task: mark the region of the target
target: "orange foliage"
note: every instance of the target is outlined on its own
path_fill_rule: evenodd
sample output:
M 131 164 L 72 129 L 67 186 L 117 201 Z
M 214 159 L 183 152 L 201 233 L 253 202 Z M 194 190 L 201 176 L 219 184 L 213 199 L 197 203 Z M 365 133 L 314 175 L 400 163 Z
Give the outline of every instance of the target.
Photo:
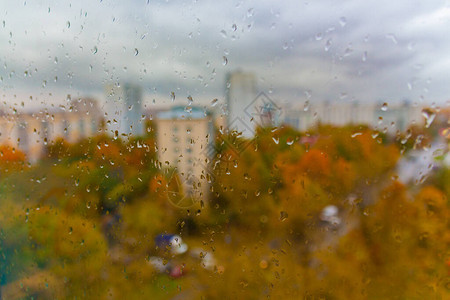
M 151 179 L 149 184 L 150 190 L 150 191 L 155 193 L 162 192 L 162 191 L 165 190 L 166 183 L 167 185 L 166 180 L 163 175 L 159 174 L 158 174 Z
M 339 182 L 339 189 L 346 192 L 349 192 L 354 185 L 357 177 L 357 175 L 351 163 L 342 158 L 340 158 L 334 163 L 333 170 L 334 175 L 334 179 L 338 184 Z
M 25 154 L 21 151 L 17 149 L 13 148 L 9 146 L 0 146 L 0 161 L 3 162 L 21 162 L 25 161 Z
M 101 159 L 110 160 L 114 162 L 114 163 L 118 163 L 121 158 L 121 150 L 119 146 L 117 144 L 104 142 L 99 144 L 100 146 L 95 148 L 95 152 L 94 157 L 97 159 Z
M 330 174 L 331 170 L 330 162 L 329 158 L 327 154 L 317 149 L 311 149 L 310 151 L 306 152 L 300 160 L 299 165 L 300 169 L 306 172 L 313 177 L 318 177 L 327 176 Z
M 427 186 L 423 188 L 422 188 L 418 195 L 416 197 L 416 202 L 417 200 L 419 205 L 423 205 L 429 208 L 432 208 L 436 210 L 436 212 L 440 212 L 445 209 L 447 200 L 443 192 L 436 188 L 436 187 L 431 186 Z

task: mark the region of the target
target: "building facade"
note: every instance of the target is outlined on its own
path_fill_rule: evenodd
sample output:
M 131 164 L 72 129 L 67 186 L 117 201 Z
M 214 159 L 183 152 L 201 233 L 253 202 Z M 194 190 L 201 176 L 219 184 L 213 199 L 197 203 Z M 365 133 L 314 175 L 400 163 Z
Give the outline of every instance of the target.
M 228 117 L 227 118 L 227 125 L 229 130 L 235 130 L 242 133 L 242 136 L 247 137 L 253 137 L 255 124 L 252 119 L 255 112 L 253 110 L 252 103 L 255 99 L 257 95 L 256 88 L 256 76 L 252 73 L 247 73 L 239 71 L 227 74 L 226 83 L 226 101 Z
M 209 188 L 208 182 L 209 178 L 208 168 L 210 156 L 210 147 L 213 140 L 213 120 L 211 114 L 198 107 L 192 107 L 176 106 L 169 110 L 158 112 L 155 120 L 157 131 L 157 137 L 158 159 L 161 166 L 168 175 L 171 171 L 171 174 L 176 173 L 180 181 L 179 187 L 183 194 L 183 197 L 190 197 L 198 199 L 206 199 Z
M 47 145 L 59 138 L 65 139 L 67 142 L 73 143 L 83 138 L 95 135 L 97 133 L 102 117 L 96 101 L 92 99 L 84 98 L 71 101 L 69 107 L 59 111 L 53 111 L 45 109 L 35 113 L 0 114 L 0 144 L 9 146 L 20 150 L 26 154 L 27 158 L 30 162 L 35 162 L 44 154 L 44 150 Z
M 341 126 L 349 124 L 360 124 L 369 126 L 377 130 L 394 133 L 398 130 L 403 131 L 413 124 L 419 125 L 423 125 L 423 118 L 421 115 L 421 107 L 417 105 L 413 105 L 407 102 L 391 104 L 389 105 L 356 102 L 334 102 L 326 101 L 324 102 L 318 102 L 304 105 L 289 103 L 281 105 L 283 119 L 283 123 L 291 126 L 301 131 L 303 131 L 320 123 L 337 126 Z
M 144 134 L 143 117 L 142 90 L 140 86 L 127 83 L 121 85 L 110 84 L 105 87 L 106 98 L 109 106 L 114 107 L 115 112 L 114 113 L 118 115 L 117 117 L 119 124 L 117 130 L 122 134 L 137 136 Z M 116 127 L 111 130 L 115 131 Z

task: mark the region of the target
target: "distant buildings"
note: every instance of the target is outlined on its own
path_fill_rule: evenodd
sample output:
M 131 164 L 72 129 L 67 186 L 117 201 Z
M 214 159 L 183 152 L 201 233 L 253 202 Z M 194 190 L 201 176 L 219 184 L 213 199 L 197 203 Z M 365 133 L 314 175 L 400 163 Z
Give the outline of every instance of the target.
M 369 126 L 378 130 L 393 133 L 398 130 L 403 131 L 413 124 L 421 125 L 424 121 L 421 112 L 422 108 L 406 101 L 402 103 L 366 103 L 354 101 L 350 102 L 343 101 L 337 102 L 328 101 L 299 103 L 289 103 L 281 104 L 274 101 L 263 92 L 257 93 L 256 86 L 256 78 L 254 74 L 240 71 L 236 71 L 227 75 L 226 83 L 227 129 L 231 131 L 235 130 L 241 133 L 243 137 L 252 138 L 257 126 L 275 126 L 281 124 L 287 124 L 303 132 L 319 123 L 340 126 L 351 124 L 361 124 Z
M 213 131 L 213 123 L 212 116 L 202 108 L 196 107 L 192 107 L 176 106 L 169 110 L 158 112 L 155 120 L 157 132 L 158 159 L 166 172 L 176 172 L 180 180 L 180 187 L 184 192 L 185 195 L 195 198 L 200 198 L 208 192 L 208 185 L 207 183 L 209 175 L 207 172 L 210 156 Z
M 143 129 L 144 127 L 142 123 L 143 122 L 142 115 L 143 117 L 142 102 L 142 91 L 140 87 L 129 83 L 126 83 L 120 86 L 111 84 L 105 87 L 106 97 L 109 105 L 114 106 L 119 116 L 119 122 L 120 122 L 118 130 L 123 134 L 135 136 L 139 136 L 144 133 Z
M 240 71 L 236 71 L 227 75 L 226 82 L 226 102 L 228 113 L 227 121 L 229 130 L 235 130 L 242 133 L 243 137 L 249 137 L 253 136 L 255 126 L 252 117 L 253 110 L 251 105 L 257 95 L 256 86 L 256 76 L 252 73 L 245 73 Z
M 75 142 L 82 138 L 95 135 L 101 122 L 101 114 L 96 101 L 88 98 L 71 100 L 69 107 L 65 107 L 58 110 L 43 110 L 34 113 L 0 114 L 0 144 L 4 145 L 8 145 L 22 151 L 27 155 L 27 159 L 32 162 L 36 161 L 42 155 L 46 145 L 59 138 L 63 138 L 69 142 Z
M 421 114 L 421 107 L 412 105 L 406 102 L 400 104 L 394 103 L 385 104 L 381 103 L 377 104 L 356 102 L 316 102 L 311 104 L 307 102 L 306 104 L 291 103 L 280 105 L 283 112 L 283 123 L 302 131 L 314 126 L 319 123 L 340 126 L 351 124 L 361 124 L 370 126 L 378 130 L 393 133 L 398 130 L 402 131 L 406 130 L 409 125 L 415 124 L 419 125 L 423 124 L 423 118 Z

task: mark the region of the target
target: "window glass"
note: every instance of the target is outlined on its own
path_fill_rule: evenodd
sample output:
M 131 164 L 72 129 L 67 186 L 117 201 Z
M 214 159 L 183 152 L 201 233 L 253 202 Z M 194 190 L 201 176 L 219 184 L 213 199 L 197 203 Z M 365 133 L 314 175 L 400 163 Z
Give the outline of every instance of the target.
M 0 1 L 0 299 L 432 299 L 450 299 L 450 158 L 448 149 L 450 136 L 450 76 L 449 3 L 440 1 L 222 1 L 84 0 L 74 1 Z

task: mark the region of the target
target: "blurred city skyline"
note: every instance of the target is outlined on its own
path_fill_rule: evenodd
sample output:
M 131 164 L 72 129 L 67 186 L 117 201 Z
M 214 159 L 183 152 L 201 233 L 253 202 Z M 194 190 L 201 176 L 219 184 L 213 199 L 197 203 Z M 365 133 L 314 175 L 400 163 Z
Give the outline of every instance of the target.
M 18 109 L 35 109 L 42 106 L 65 104 L 66 95 L 77 97 L 94 97 L 104 104 L 106 98 L 104 90 L 106 85 L 132 83 L 143 87 L 144 108 L 187 104 L 190 95 L 196 105 L 207 105 L 216 98 L 225 103 L 226 74 L 239 69 L 254 73 L 258 90 L 268 93 L 274 101 L 286 102 L 301 101 L 351 101 L 372 102 L 383 101 L 396 102 L 406 99 L 419 105 L 435 103 L 441 106 L 448 102 L 450 89 L 446 81 L 450 74 L 450 41 L 445 38 L 450 19 L 449 2 L 412 3 L 408 1 L 366 3 L 354 1 L 336 4 L 329 0 L 316 3 L 292 1 L 280 3 L 243 1 L 228 3 L 175 1 L 159 2 L 146 0 L 121 2 L 104 0 L 93 2 L 60 3 L 55 1 L 39 1 L 9 2 L 0 4 L 0 52 L 1 102 Z

